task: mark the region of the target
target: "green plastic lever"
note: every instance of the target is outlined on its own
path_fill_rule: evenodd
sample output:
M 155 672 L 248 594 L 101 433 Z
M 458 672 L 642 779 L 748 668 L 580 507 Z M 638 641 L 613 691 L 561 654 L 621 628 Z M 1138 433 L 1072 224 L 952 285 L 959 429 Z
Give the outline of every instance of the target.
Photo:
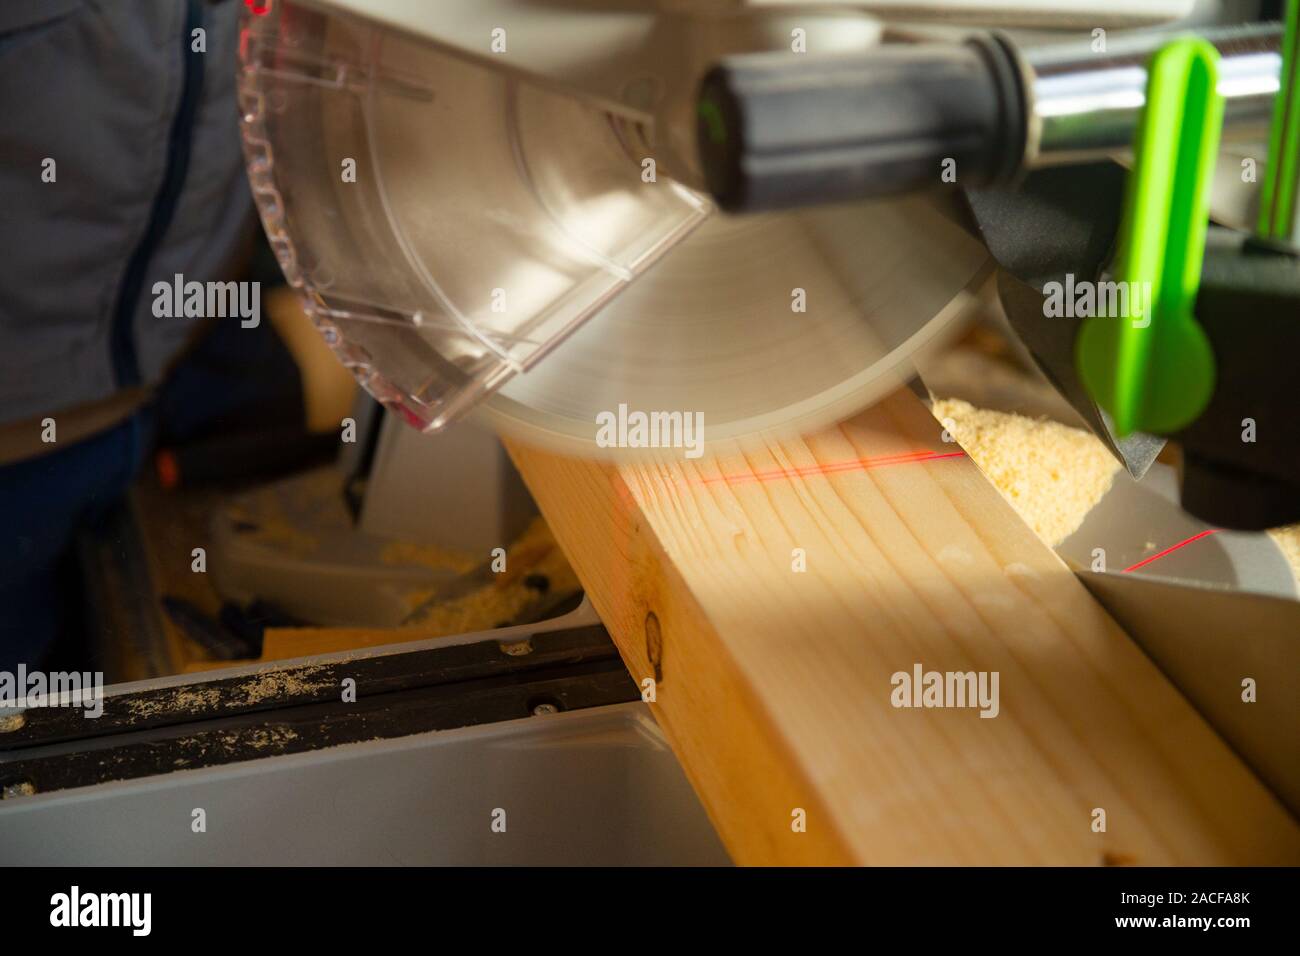
M 1108 412 L 1120 437 L 1138 430 L 1167 435 L 1193 422 L 1207 405 L 1214 391 L 1215 365 L 1212 348 L 1193 314 L 1204 255 L 1212 174 L 1222 126 L 1225 101 L 1218 91 L 1219 53 L 1207 40 L 1191 36 L 1168 43 L 1149 62 L 1146 102 L 1134 142 L 1134 164 L 1128 179 L 1114 278 L 1127 293 L 1127 315 L 1095 315 L 1084 322 L 1076 341 L 1076 361 L 1083 382 L 1098 405 Z
M 1300 66 L 1300 0 L 1290 0 L 1287 11 L 1279 92 L 1275 100 L 1268 164 L 1261 192 L 1258 232 L 1264 238 L 1300 245 L 1300 235 L 1294 234 L 1300 213 L 1297 209 L 1297 188 L 1300 183 Z

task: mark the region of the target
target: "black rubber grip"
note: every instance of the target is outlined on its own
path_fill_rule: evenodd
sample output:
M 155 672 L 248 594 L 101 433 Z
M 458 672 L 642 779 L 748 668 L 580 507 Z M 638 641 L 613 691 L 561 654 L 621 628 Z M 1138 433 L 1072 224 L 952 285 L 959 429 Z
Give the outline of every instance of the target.
M 1027 111 L 1020 71 L 1012 47 L 994 33 L 957 44 L 885 45 L 862 53 L 821 55 L 782 53 L 747 54 L 722 60 L 703 80 L 698 101 L 698 146 L 708 188 L 725 211 L 754 211 L 787 208 L 868 197 L 884 197 L 943 186 L 945 167 L 955 172 L 957 186 L 986 186 L 1012 179 L 1020 169 L 1025 150 Z

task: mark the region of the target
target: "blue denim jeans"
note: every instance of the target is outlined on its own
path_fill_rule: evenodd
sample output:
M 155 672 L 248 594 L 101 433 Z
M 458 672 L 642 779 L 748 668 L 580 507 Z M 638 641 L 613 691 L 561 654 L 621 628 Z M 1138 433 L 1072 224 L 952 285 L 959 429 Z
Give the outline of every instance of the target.
M 43 456 L 0 467 L 0 670 L 13 672 L 20 661 L 30 667 L 41 665 L 60 636 L 75 638 L 82 627 L 82 587 L 73 546 L 78 530 L 102 518 L 128 489 L 149 447 L 153 413 L 147 407 L 109 430 Z

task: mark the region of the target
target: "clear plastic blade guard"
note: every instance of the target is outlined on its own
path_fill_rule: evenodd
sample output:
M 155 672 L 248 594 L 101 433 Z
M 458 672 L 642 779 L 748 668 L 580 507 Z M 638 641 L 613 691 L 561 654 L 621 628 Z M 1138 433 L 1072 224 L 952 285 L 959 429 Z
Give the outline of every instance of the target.
M 380 22 L 309 4 L 267 0 L 249 3 L 241 35 L 239 88 L 243 139 L 253 193 L 274 253 L 328 343 L 370 392 L 419 428 L 434 431 L 460 415 L 515 375 L 531 366 L 710 214 L 708 199 L 667 178 L 648 189 L 641 177 L 648 117 L 623 104 L 595 100 L 581 91 L 552 89 L 513 68 L 505 55 L 499 68 L 452 46 L 386 28 Z M 421 4 L 424 18 L 438 20 L 438 4 Z M 482 46 L 490 55 L 491 33 L 483 33 Z

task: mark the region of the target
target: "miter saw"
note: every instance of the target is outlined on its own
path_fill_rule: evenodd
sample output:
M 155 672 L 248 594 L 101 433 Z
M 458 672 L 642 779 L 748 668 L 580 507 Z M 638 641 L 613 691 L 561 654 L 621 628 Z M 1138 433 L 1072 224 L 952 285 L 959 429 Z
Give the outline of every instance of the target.
M 1215 376 L 1195 415 L 1162 428 L 1185 444 L 1184 505 L 1206 518 L 1243 528 L 1300 520 L 1300 429 L 1281 392 L 1300 347 L 1294 197 L 1295 153 L 1294 77 L 1283 78 L 1284 26 L 1272 22 L 1227 30 L 1193 25 L 1191 0 L 1131 2 L 581 2 L 562 0 L 249 0 L 241 46 L 240 91 L 245 146 L 255 198 L 279 261 L 327 341 L 373 395 L 419 429 L 435 431 L 477 407 L 501 427 L 594 454 L 597 415 L 620 406 L 702 412 L 710 441 L 827 424 L 861 409 L 911 377 L 916 359 L 953 332 L 968 303 L 995 273 L 1011 324 L 1055 385 L 1136 477 L 1146 470 L 1165 440 L 1121 408 L 1154 403 L 1143 342 L 1113 345 L 1115 363 L 1142 366 L 1099 389 L 1086 383 L 1075 349 L 1082 321 L 1044 318 L 1044 286 L 1055 279 L 1104 280 L 1130 223 L 1123 166 L 1145 115 L 1152 55 L 1190 30 L 1214 62 L 1225 146 L 1265 141 L 1274 122 L 1274 162 L 1256 156 L 1271 188 L 1271 224 L 1259 237 L 1212 229 L 1197 315 L 1212 344 Z M 1241 226 L 1253 214 L 1254 190 L 1223 174 L 1210 209 L 1220 222 Z M 1206 170 L 1178 201 L 1209 194 Z M 1258 439 L 1242 443 L 1242 418 L 1254 421 Z M 1057 47 L 1063 30 L 1083 42 Z
M 238 67 L 244 142 L 253 189 L 272 248 L 324 337 L 375 398 L 420 431 L 441 431 L 471 411 L 530 440 L 596 455 L 597 416 L 621 406 L 702 412 L 710 442 L 830 424 L 907 382 L 995 280 L 1012 329 L 1082 419 L 1139 476 L 1162 446 L 1145 417 L 1183 404 L 1130 373 L 1150 368 L 1140 343 L 1101 341 L 1121 373 L 1109 377 L 1077 353 L 1084 317 L 1046 317 L 1043 292 L 1052 281 L 1142 277 L 1134 251 L 1154 244 L 1166 262 L 1187 266 L 1203 201 L 1222 230 L 1211 230 L 1195 306 L 1214 355 L 1212 398 L 1173 433 L 1187 450 L 1183 505 L 1245 527 L 1296 519 L 1299 435 L 1283 401 L 1297 352 L 1295 20 L 1226 30 L 1192 18 L 1192 0 L 953 0 L 820 3 L 694 0 L 247 0 Z M 100 721 L 62 707 L 1 716 L 0 803 L 0 856 L 36 862 L 492 862 L 723 863 L 726 854 L 591 605 L 546 621 L 109 686 Z M 1131 635 L 1293 810 L 1300 813 L 1295 642 L 1300 620 L 1294 580 L 1260 573 L 1260 535 L 1219 534 L 1184 580 L 1086 570 L 1098 542 L 1121 554 L 1147 518 L 1175 490 L 1161 465 L 1140 486 L 1119 482 L 1059 551 Z M 1213 191 L 1201 161 L 1171 180 L 1184 228 L 1154 230 L 1119 158 L 1159 186 L 1147 117 L 1164 117 L 1209 50 L 1216 50 L 1223 142 Z M 376 487 L 391 527 L 414 526 L 411 501 L 467 512 L 438 472 L 460 466 L 480 489 L 505 487 L 502 468 L 471 434 L 418 458 L 379 442 L 376 458 L 409 462 Z M 1222 675 L 1268 673 L 1270 691 L 1247 709 L 1223 692 Z M 507 851 L 482 825 L 505 792 L 518 827 Z M 362 602 L 315 565 L 301 579 L 352 611 Z M 1171 49 L 1184 86 L 1152 85 L 1152 57 Z M 220 822 L 221 841 L 189 839 L 194 807 Z M 1188 126 L 1218 132 L 1204 82 Z M 1238 175 L 1245 159 L 1261 160 L 1264 198 Z M 249 561 L 258 588 L 269 586 L 273 565 Z M 1255 419 L 1259 440 L 1240 443 L 1243 417 Z M 184 839 L 167 839 L 159 822 L 178 819 Z M 1155 89 L 1165 111 L 1143 109 Z

